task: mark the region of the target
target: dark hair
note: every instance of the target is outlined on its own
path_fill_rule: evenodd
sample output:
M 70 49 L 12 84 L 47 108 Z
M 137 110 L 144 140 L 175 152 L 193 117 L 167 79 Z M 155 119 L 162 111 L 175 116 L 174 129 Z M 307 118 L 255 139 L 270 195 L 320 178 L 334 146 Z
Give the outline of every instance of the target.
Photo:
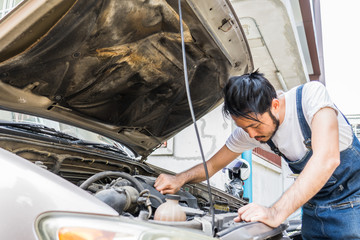
M 271 106 L 272 100 L 277 97 L 276 92 L 274 88 L 271 84 L 264 76 L 264 75 L 257 70 L 249 74 L 245 74 L 241 76 L 237 76 L 231 77 L 226 85 L 223 90 L 224 98 L 223 114 L 226 116 L 242 117 L 253 120 L 258 121 L 257 116 L 258 114 L 262 114 L 269 110 Z M 255 113 L 255 118 L 249 114 Z

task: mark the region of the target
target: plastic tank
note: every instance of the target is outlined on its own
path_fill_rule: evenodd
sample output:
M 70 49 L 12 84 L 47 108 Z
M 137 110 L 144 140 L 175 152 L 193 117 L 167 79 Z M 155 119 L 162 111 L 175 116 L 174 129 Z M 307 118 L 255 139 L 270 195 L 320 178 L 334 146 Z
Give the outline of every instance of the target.
M 161 204 L 157 209 L 155 212 L 154 216 L 154 220 L 163 221 L 186 221 L 186 215 L 179 204 L 180 197 L 181 196 L 168 194 L 167 196 L 166 194 L 166 202 Z

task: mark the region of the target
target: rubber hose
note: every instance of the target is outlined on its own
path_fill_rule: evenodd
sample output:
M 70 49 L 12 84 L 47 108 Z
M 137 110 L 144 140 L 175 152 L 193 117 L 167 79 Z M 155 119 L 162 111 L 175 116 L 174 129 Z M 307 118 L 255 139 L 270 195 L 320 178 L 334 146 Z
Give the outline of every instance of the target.
M 125 179 L 131 182 L 134 186 L 139 192 L 143 191 L 145 189 L 141 183 L 134 177 L 128 174 L 123 172 L 106 171 L 104 172 L 100 172 L 95 174 L 89 178 L 80 185 L 80 189 L 81 188 L 85 190 L 93 183 L 103 178 L 112 176 L 113 177 L 120 177 Z
M 164 202 L 158 197 L 154 195 L 149 195 L 149 197 L 155 199 L 156 200 L 161 204 Z

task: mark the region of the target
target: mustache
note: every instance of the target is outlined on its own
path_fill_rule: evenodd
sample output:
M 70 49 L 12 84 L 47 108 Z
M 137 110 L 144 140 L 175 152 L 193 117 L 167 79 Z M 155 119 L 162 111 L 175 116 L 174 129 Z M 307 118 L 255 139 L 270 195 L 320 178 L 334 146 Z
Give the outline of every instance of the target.
M 255 139 L 258 138 L 264 138 L 266 136 L 256 136 Z
M 267 141 L 258 140 L 258 139 L 265 138 L 265 136 L 258 136 L 254 138 L 256 139 L 255 140 L 259 141 L 261 143 L 266 143 Z

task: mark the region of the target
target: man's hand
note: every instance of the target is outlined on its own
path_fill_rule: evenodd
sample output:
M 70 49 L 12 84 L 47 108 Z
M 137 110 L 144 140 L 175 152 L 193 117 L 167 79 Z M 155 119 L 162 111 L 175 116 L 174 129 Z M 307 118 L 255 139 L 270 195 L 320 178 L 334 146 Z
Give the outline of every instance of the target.
M 179 191 L 183 184 L 184 184 L 180 179 L 178 176 L 176 176 L 165 174 L 160 174 L 156 180 L 154 186 L 161 194 L 173 194 Z
M 254 203 L 250 203 L 238 209 L 238 215 L 240 215 L 233 220 L 236 222 L 244 221 L 249 222 L 254 222 L 258 221 L 263 223 L 271 227 L 278 227 L 282 222 L 283 221 L 274 208 L 270 207 L 270 208 L 259 205 Z

